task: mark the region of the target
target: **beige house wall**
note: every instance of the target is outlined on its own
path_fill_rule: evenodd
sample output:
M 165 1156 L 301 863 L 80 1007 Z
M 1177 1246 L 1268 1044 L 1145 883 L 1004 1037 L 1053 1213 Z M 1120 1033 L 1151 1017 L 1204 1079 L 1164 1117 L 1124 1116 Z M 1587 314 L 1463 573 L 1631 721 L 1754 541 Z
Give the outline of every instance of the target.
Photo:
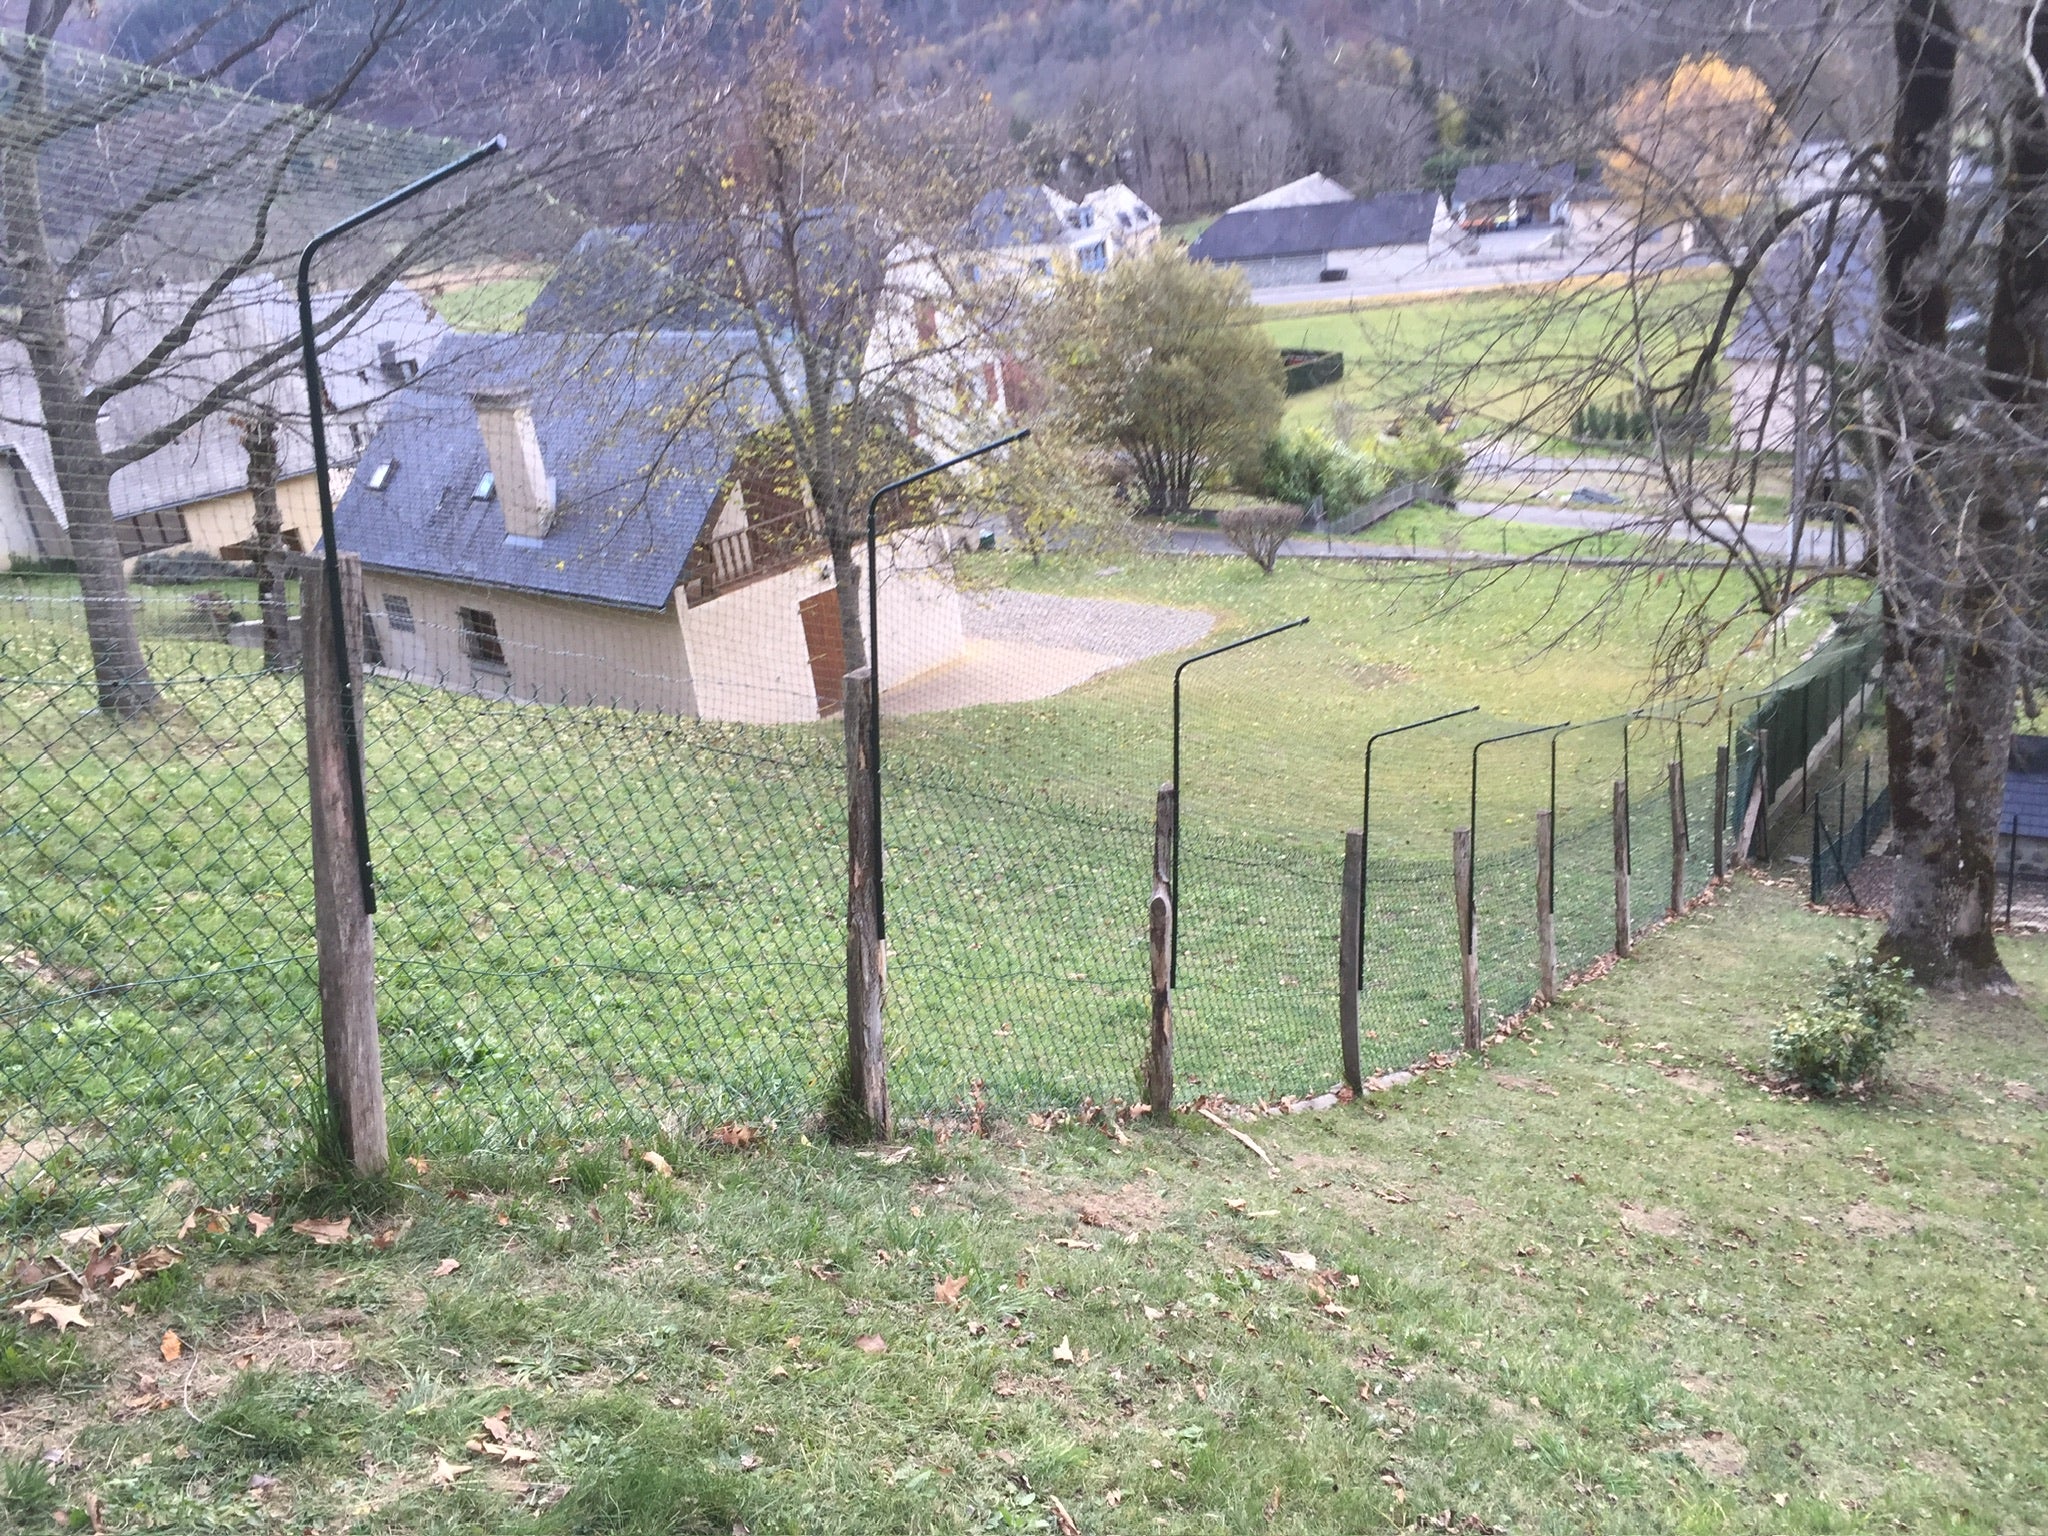
M 249 540 L 254 534 L 254 503 L 247 490 L 192 503 L 180 509 L 185 520 L 190 547 L 211 553 Z M 316 479 L 309 473 L 279 482 L 278 494 L 283 529 L 298 531 L 301 549 L 311 551 L 320 539 L 320 520 Z M 333 471 L 334 493 L 337 502 L 347 488 L 348 476 L 346 470 Z
M 1731 425 L 1738 447 L 1751 451 L 1790 452 L 1793 446 L 1796 411 L 1796 369 L 1772 359 L 1743 358 L 1730 363 Z M 1819 426 L 1823 415 L 1821 404 L 1826 398 L 1826 379 L 1822 369 L 1808 365 L 1805 393 L 1809 426 Z
M 696 697 L 673 606 L 652 614 L 371 569 L 364 572 L 365 594 L 383 658 L 383 671 L 454 691 L 547 703 L 596 704 L 684 715 L 696 714 Z M 487 611 L 495 618 L 505 658 L 503 669 L 480 664 L 466 654 L 456 609 L 465 607 Z M 411 633 L 392 627 L 385 597 L 402 596 L 412 609 Z
M 829 559 L 822 557 L 799 567 L 743 585 L 678 613 L 699 708 L 704 718 L 756 723 L 791 723 L 819 719 L 816 686 L 798 605 L 833 588 Z M 878 595 L 882 641 L 882 685 L 885 689 L 959 656 L 965 645 L 961 602 L 947 566 L 947 536 L 943 529 L 901 531 L 880 542 L 882 579 Z M 861 663 L 849 657 L 849 670 Z

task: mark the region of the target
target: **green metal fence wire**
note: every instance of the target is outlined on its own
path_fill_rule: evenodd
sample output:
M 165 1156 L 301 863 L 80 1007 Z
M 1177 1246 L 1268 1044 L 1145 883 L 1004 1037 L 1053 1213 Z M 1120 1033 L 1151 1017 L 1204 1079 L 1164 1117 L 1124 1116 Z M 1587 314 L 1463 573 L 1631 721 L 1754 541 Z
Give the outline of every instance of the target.
M 377 920 L 379 1011 L 393 1148 L 398 1155 L 527 1154 L 624 1135 L 684 1135 L 733 1120 L 802 1125 L 822 1112 L 844 1056 L 846 799 L 840 722 L 741 726 L 571 700 L 516 700 L 372 670 L 365 689 L 368 798 L 383 906 Z M 166 704 L 137 722 L 114 723 L 97 711 L 74 587 L 15 579 L 0 615 L 0 1231 L 34 1233 L 111 1217 L 165 1229 L 197 1203 L 244 1197 L 303 1169 L 321 1088 L 300 678 L 224 641 L 230 594 L 140 591 L 138 616 Z M 1133 1100 L 1143 1036 L 1153 809 L 1127 769 L 1050 777 L 990 736 L 983 752 L 939 751 L 899 722 L 888 753 L 889 1069 L 898 1113 L 912 1117 Z M 1711 878 L 1715 749 L 1727 720 L 1703 708 L 1531 733 L 1486 749 L 1473 795 L 1481 1000 L 1489 1022 L 1516 1014 L 1536 995 L 1536 815 L 1553 808 L 1558 969 L 1579 972 L 1614 946 L 1612 784 L 1630 782 L 1635 930 L 1661 918 L 1669 894 L 1670 824 L 1662 764 L 1684 750 L 1690 897 Z M 1336 1017 L 1342 829 L 1246 817 L 1212 786 L 1182 805 L 1183 971 L 1175 1001 L 1181 1093 L 1262 1099 L 1327 1089 L 1339 1075 Z M 1365 888 L 1361 1057 L 1373 1073 L 1456 1047 L 1460 1021 L 1458 940 L 1441 778 L 1471 761 L 1471 743 L 1518 727 L 1475 715 L 1388 742 L 1375 793 L 1389 809 Z

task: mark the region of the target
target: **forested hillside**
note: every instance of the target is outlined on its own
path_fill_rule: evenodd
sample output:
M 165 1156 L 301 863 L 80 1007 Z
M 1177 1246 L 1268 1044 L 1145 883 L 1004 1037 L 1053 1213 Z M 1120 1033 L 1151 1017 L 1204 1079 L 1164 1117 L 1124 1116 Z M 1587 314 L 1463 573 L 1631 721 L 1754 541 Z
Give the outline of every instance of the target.
M 1798 86 L 1805 130 L 1828 136 L 1859 132 L 1857 62 L 1867 50 L 1831 49 L 1815 81 L 1790 78 L 1820 25 L 1842 26 L 1834 0 L 1414 0 L 953 0 L 811 0 L 821 67 L 884 67 L 978 82 L 994 97 L 1029 172 L 1074 191 L 1112 177 L 1127 180 L 1171 220 L 1215 211 L 1290 178 L 1319 170 L 1364 193 L 1451 179 L 1460 164 L 1522 153 L 1586 154 L 1588 129 L 1632 81 L 1685 55 L 1709 50 L 1751 66 L 1783 92 Z M 387 117 L 411 123 L 444 112 L 453 94 L 515 118 L 535 85 L 551 97 L 627 63 L 650 29 L 713 12 L 708 46 L 731 46 L 766 8 L 753 0 L 525 0 L 512 26 L 501 0 L 446 0 L 413 20 L 421 35 L 405 75 L 380 92 Z M 78 20 L 78 41 L 144 60 L 164 50 L 210 11 L 187 0 L 124 0 Z M 288 34 L 252 51 L 248 64 L 285 93 L 305 62 L 281 57 Z M 219 55 L 257 42 L 230 14 L 208 40 Z

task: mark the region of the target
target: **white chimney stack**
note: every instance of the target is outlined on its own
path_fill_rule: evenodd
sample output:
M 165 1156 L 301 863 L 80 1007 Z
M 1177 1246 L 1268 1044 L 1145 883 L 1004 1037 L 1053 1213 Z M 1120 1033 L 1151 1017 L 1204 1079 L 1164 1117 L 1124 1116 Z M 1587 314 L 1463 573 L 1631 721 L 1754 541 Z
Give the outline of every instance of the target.
M 557 508 L 555 482 L 546 472 L 532 412 L 530 394 L 523 392 L 476 393 L 473 401 L 508 537 L 537 540 L 547 537 Z

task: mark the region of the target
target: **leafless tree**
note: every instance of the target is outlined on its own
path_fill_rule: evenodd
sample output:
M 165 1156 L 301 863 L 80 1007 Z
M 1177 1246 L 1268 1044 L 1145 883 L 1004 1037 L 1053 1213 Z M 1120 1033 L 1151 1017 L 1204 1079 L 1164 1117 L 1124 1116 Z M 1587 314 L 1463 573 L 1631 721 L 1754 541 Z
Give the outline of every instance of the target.
M 0 328 L 0 341 L 18 345 L 28 385 L 24 425 L 42 432 L 82 591 L 101 707 L 122 717 L 148 710 L 158 696 L 128 602 L 112 487 L 114 476 L 290 375 L 298 358 L 296 332 L 283 326 L 252 345 L 239 312 L 272 300 L 296 250 L 315 231 L 448 157 L 445 141 L 352 125 L 334 115 L 378 67 L 417 45 L 436 22 L 437 1 L 225 0 L 202 9 L 160 53 L 137 65 L 71 49 L 62 40 L 75 0 L 29 0 L 19 30 L 0 33 L 0 223 L 17 316 Z M 351 295 L 321 317 L 323 339 L 344 333 L 453 221 L 444 204 L 389 243 L 355 249 Z M 320 61 L 318 87 L 285 101 L 262 88 L 286 78 L 304 86 L 307 59 Z

